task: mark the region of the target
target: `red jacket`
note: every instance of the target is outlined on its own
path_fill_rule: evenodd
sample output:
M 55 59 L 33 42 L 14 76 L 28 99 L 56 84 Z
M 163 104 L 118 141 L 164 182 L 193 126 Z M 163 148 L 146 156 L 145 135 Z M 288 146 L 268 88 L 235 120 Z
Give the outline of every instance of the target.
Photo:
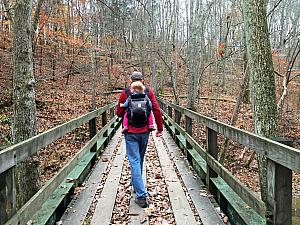
M 149 94 L 148 96 L 152 103 L 152 110 L 157 126 L 158 131 L 163 131 L 163 125 L 162 114 L 159 106 L 153 91 L 150 88 L 149 90 Z M 120 107 L 120 103 L 124 103 L 126 101 L 127 97 L 125 90 L 123 90 L 119 98 L 118 104 L 116 109 L 116 113 L 118 117 L 123 117 L 125 113 L 125 108 Z M 131 133 L 144 133 L 149 132 L 148 128 L 147 126 L 140 128 L 133 127 L 129 125 L 128 128 L 128 132 Z

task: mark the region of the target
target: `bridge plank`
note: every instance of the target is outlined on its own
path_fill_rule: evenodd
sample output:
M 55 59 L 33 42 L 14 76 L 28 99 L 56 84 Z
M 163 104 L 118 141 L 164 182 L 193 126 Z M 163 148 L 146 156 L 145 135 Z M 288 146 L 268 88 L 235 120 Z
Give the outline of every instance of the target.
M 219 164 L 214 158 L 208 155 L 204 155 L 210 165 L 220 176 L 215 178 L 211 178 L 212 181 L 217 188 L 219 193 L 218 196 L 218 202 L 223 201 L 219 204 L 226 205 L 226 207 L 223 207 L 224 212 L 232 219 L 238 223 L 245 224 L 265 224 L 264 215 L 264 205 L 262 205 L 261 200 L 257 200 L 257 193 L 248 192 L 248 188 L 244 188 L 244 184 L 241 184 L 239 180 L 235 179 L 233 175 Z M 202 174 L 207 172 L 206 163 L 203 158 L 201 159 L 200 153 L 205 153 L 204 149 L 193 139 L 189 135 L 185 134 L 189 137 L 189 141 L 191 141 L 192 145 L 197 150 L 191 149 L 187 149 L 193 158 L 192 161 L 194 169 L 202 175 Z M 182 143 L 181 146 L 186 147 L 184 138 L 179 138 L 179 143 Z M 173 119 L 168 118 L 168 121 L 172 123 L 177 128 L 178 125 L 174 123 Z M 245 202 L 249 202 L 248 203 L 255 206 L 252 208 L 248 206 Z M 253 209 L 261 208 L 261 211 L 257 212 Z M 228 184 L 220 177 L 225 177 Z M 179 127 L 179 131 L 184 133 L 183 129 Z M 166 127 L 169 123 L 165 123 Z M 236 187 L 236 190 L 232 189 Z M 245 192 L 245 195 L 241 194 Z M 222 175 L 225 173 L 227 175 Z M 263 216 L 258 215 L 262 214 Z M 165 115 L 167 114 L 163 112 Z M 228 186 L 231 185 L 232 187 Z M 237 193 L 233 192 L 236 191 Z
M 86 144 L 64 167 L 59 171 L 57 175 L 47 182 L 47 184 L 42 187 L 20 210 L 6 223 L 7 225 L 14 224 L 19 224 L 20 221 L 25 222 L 29 221 L 32 216 L 40 209 L 42 205 L 51 195 L 60 184 L 64 181 L 66 177 L 75 167 L 81 159 L 91 148 L 97 141 L 97 140 L 107 129 L 111 124 L 107 124 L 95 137 L 88 142 Z M 115 119 L 110 122 L 113 123 Z
M 168 118 L 168 121 L 172 123 L 179 131 L 184 133 L 184 135 L 191 144 L 193 148 L 195 148 L 199 154 L 200 155 L 204 158 L 206 159 L 206 161 L 215 172 L 226 181 L 231 188 L 251 207 L 262 216 L 266 215 L 265 214 L 265 206 L 263 202 L 258 196 L 257 194 L 247 187 L 241 182 L 237 179 L 224 167 L 216 160 L 211 156 L 210 155 L 205 153 L 204 149 L 189 135 L 184 132 L 183 129 L 176 124 L 174 122 L 172 119 Z M 188 151 L 190 151 L 189 148 Z
M 174 142 L 172 138 L 168 132 L 164 132 L 163 136 L 163 140 L 165 144 L 170 152 L 176 159 L 175 164 L 180 174 L 190 196 L 202 221 L 203 225 L 224 225 L 222 220 L 214 208 L 213 204 L 208 197 L 200 195 L 199 192 L 200 190 L 204 190 L 204 186 L 203 182 L 199 178 L 194 180 L 192 171 L 190 170 L 186 160 L 181 157 L 180 150 Z
M 165 179 L 166 182 L 172 208 L 176 223 L 182 225 L 196 225 L 197 223 L 193 213 L 186 197 L 184 191 L 178 178 L 176 173 L 173 168 L 173 164 L 170 159 L 163 144 L 162 140 L 158 138 L 153 135 L 154 142 L 157 150 L 160 162 Z
M 143 208 L 140 207 L 140 206 L 135 203 L 135 195 L 133 191 L 132 192 L 132 193 L 130 201 L 129 212 L 130 220 L 128 224 L 131 225 L 140 225 L 141 223 L 144 225 L 148 225 L 149 223 L 148 217 L 147 216 Z M 143 180 L 146 187 L 146 161 L 144 162 L 143 171 Z
M 80 194 L 77 198 L 73 199 L 65 213 L 61 219 L 64 225 L 81 225 L 85 218 L 91 205 L 98 186 L 110 161 L 114 150 L 121 136 L 120 128 L 118 131 L 109 143 L 105 150 L 101 156 L 90 176 L 85 184 L 85 188 Z M 103 158 L 108 159 L 108 161 L 102 161 Z
M 61 183 L 59 187 L 56 189 L 42 206 L 35 214 L 35 215 L 30 218 L 35 225 L 54 224 L 59 219 L 64 212 L 56 209 L 60 208 L 65 209 L 67 205 L 70 200 L 71 195 L 76 185 L 76 184 L 70 181 L 69 183 L 67 179 Z M 77 183 L 82 181 L 85 175 L 91 167 L 91 163 L 93 158 L 95 158 L 95 152 L 89 152 L 83 156 L 81 160 L 67 177 L 69 180 L 73 180 Z M 25 222 L 20 224 L 26 224 Z
M 106 225 L 110 224 L 111 220 L 112 213 L 114 206 L 118 186 L 122 170 L 124 160 L 125 156 L 125 149 L 124 140 L 122 140 L 122 143 L 118 150 L 118 152 L 113 163 L 113 165 L 110 171 L 103 189 L 101 193 L 101 197 L 99 199 L 93 216 L 91 222 L 92 225 L 97 225 L 101 224 Z

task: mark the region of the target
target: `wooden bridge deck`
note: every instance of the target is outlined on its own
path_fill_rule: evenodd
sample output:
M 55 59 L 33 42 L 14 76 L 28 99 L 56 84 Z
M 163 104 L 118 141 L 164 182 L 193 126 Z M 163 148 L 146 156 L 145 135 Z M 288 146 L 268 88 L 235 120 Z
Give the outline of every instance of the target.
M 218 213 L 221 208 L 227 217 L 224 221 L 228 219 L 232 224 L 255 224 L 292 225 L 292 171 L 300 172 L 300 150 L 281 143 L 281 139 L 274 141 L 239 129 L 171 103 L 159 99 L 164 119 L 165 131 L 163 137 L 150 136 L 143 175 L 152 204 L 146 209 L 142 209 L 134 203 L 134 196 L 130 182 L 130 167 L 125 155 L 124 140 L 118 128 L 121 123 L 114 114 L 115 102 L 74 119 L 1 151 L 0 156 L 0 224 L 10 225 L 21 224 L 19 225 L 103 224 L 148 224 L 152 225 L 183 224 L 224 224 Z M 90 139 L 58 172 L 20 209 L 16 211 L 16 199 L 13 175 L 13 169 L 18 163 L 82 125 L 88 123 Z M 218 162 L 218 134 L 222 135 L 267 157 L 268 171 L 268 198 L 264 203 L 258 195 L 242 183 L 229 171 Z M 206 127 L 206 148 L 193 139 L 193 123 Z M 213 195 L 220 207 L 213 203 Z M 206 184 L 210 194 L 206 190 L 202 180 Z M 96 122 L 100 120 L 101 126 Z M 184 123 L 184 128 L 179 125 Z
M 211 202 L 202 182 L 190 169 L 180 151 L 169 134 L 165 132 L 162 138 L 158 138 L 153 135 L 150 136 L 143 175 L 148 190 L 150 194 L 151 203 L 149 208 L 143 209 L 138 206 L 134 201 L 134 194 L 131 187 L 128 174 L 129 166 L 125 154 L 125 147 L 124 139 L 119 129 L 109 143 L 104 152 L 86 181 L 83 187 L 78 188 L 79 193 L 77 193 L 69 205 L 67 210 L 61 219 L 61 224 L 67 225 L 92 224 L 128 224 L 132 225 L 141 224 L 177 224 L 181 225 L 186 224 L 204 224 L 211 225 L 224 224 L 220 216 Z M 161 182 L 166 188 L 167 193 L 162 190 L 157 190 Z M 153 163 L 158 165 L 155 171 L 151 171 Z

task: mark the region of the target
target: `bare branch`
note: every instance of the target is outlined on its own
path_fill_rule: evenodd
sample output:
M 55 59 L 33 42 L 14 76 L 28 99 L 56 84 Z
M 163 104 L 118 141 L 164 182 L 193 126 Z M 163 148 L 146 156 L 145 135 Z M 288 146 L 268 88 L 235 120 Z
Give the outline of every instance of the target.
M 272 14 L 282 1 L 283 0 L 278 0 L 278 1 L 274 6 L 269 12 L 267 15 L 268 18 L 271 14 Z

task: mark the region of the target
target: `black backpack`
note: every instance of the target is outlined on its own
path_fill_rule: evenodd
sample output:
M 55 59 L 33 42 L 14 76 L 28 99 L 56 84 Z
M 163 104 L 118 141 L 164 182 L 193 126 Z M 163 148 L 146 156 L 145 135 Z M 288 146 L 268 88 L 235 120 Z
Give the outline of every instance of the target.
M 128 109 L 127 114 L 128 118 L 128 122 L 130 126 L 140 128 L 146 126 L 148 122 L 148 119 L 150 115 L 150 108 L 148 104 L 149 100 L 149 89 L 147 86 L 145 89 L 145 94 L 136 94 L 132 95 L 128 86 L 126 89 L 125 87 L 125 92 L 128 98 Z

